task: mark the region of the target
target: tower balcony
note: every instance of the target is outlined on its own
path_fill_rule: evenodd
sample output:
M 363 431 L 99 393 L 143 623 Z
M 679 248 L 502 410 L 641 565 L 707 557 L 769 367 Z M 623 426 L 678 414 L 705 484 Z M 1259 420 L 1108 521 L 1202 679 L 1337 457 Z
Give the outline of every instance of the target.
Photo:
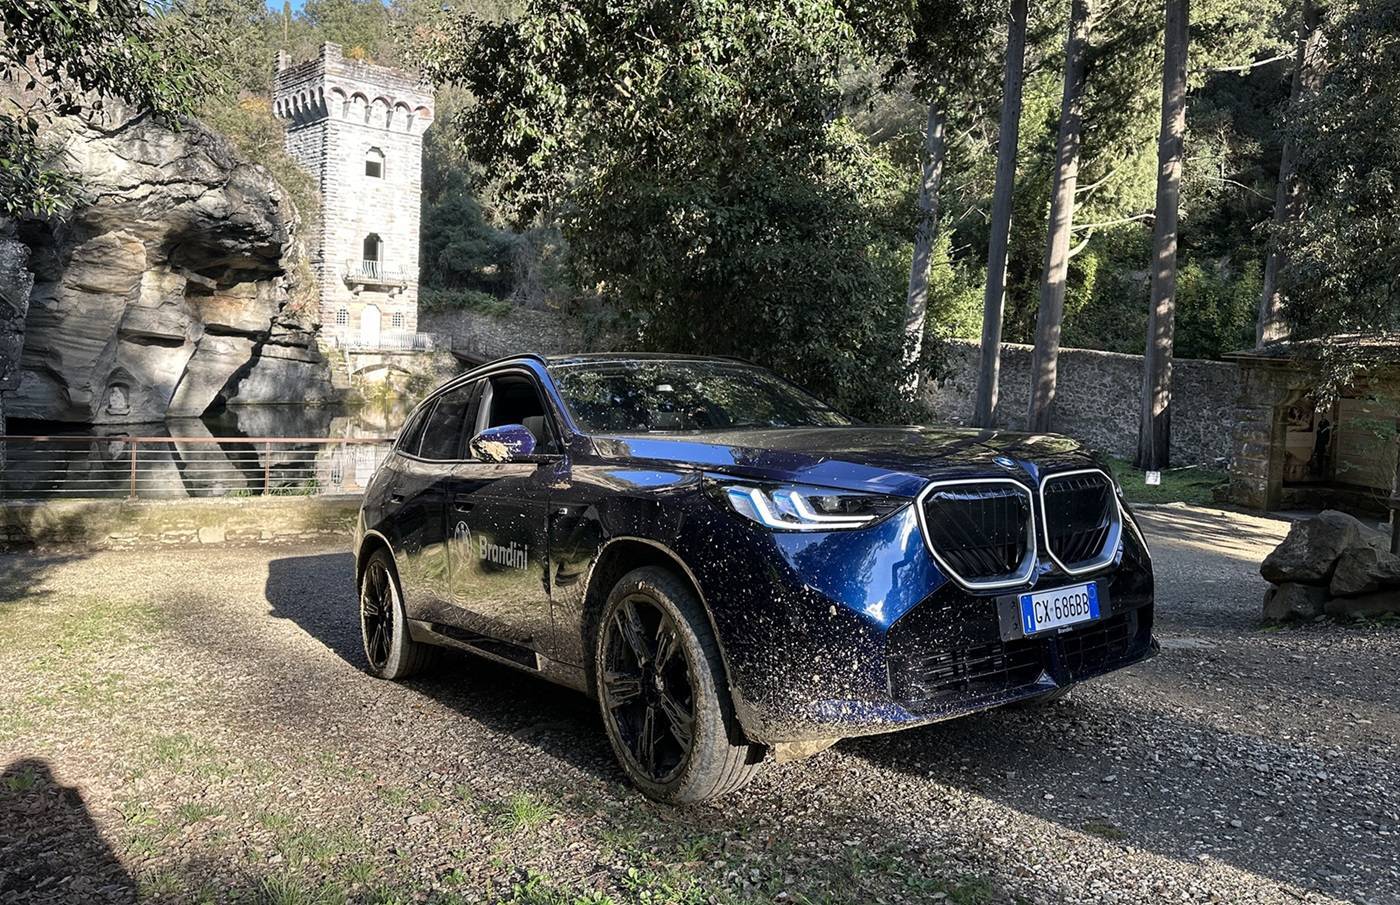
M 367 288 L 380 288 L 401 289 L 406 287 L 408 281 L 405 272 L 401 269 L 376 260 L 362 260 L 350 259 L 345 262 L 343 277 L 347 285 L 356 290 Z

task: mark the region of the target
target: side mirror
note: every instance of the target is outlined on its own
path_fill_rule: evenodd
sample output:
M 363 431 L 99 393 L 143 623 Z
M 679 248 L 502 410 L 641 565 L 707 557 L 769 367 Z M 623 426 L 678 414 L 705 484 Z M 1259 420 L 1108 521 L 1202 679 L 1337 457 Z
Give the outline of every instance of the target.
M 485 429 L 470 441 L 469 449 L 472 456 L 485 462 L 506 463 L 533 455 L 536 444 L 534 436 L 527 428 L 520 424 L 510 424 Z

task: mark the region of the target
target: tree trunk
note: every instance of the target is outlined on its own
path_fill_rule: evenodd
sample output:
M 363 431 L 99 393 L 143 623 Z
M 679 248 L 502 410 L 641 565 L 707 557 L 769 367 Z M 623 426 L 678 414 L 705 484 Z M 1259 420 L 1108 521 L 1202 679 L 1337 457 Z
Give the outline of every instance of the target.
M 1291 133 L 1286 138 L 1282 151 L 1273 218 L 1273 233 L 1266 258 L 1256 332 L 1256 348 L 1287 338 L 1287 328 L 1284 318 L 1282 296 L 1278 287 L 1278 275 L 1286 265 L 1285 251 L 1281 246 L 1278 234 L 1282 226 L 1296 216 L 1302 201 L 1302 189 L 1296 178 L 1297 147 Z M 1320 52 L 1322 35 L 1320 29 L 1321 15 L 1313 0 L 1303 0 L 1288 110 L 1296 110 L 1304 94 L 1316 88 L 1321 78 Z
M 999 134 L 998 155 L 990 227 L 987 275 L 984 297 L 984 318 L 974 421 L 976 426 L 987 428 L 993 427 L 999 391 L 1000 350 L 1004 313 L 1006 276 L 1010 232 L 1013 209 L 1017 157 L 1019 146 L 1019 122 L 1021 115 L 1028 0 L 1012 0 L 1005 65 L 1003 101 Z
M 905 378 L 903 393 L 906 401 L 914 401 L 919 387 L 918 363 L 920 359 L 927 310 L 929 274 L 931 259 L 939 228 L 939 188 L 946 158 L 946 119 L 942 98 L 934 98 L 928 105 L 925 154 L 918 202 L 919 220 L 916 230 L 906 303 L 903 351 Z
M 1037 433 L 1051 430 L 1056 387 L 1057 367 L 1080 155 L 1086 58 L 1092 15 L 1091 0 L 1073 0 L 1066 45 L 1063 95 L 1052 192 L 1050 218 L 1032 365 L 1032 384 L 1027 429 Z
M 1171 380 L 1176 292 L 1179 202 L 1185 143 L 1189 28 L 1189 0 L 1165 0 L 1166 19 L 1161 124 L 1158 153 L 1159 158 L 1150 293 L 1150 306 L 1141 401 L 1141 413 L 1137 460 L 1138 468 L 1157 471 L 1168 466 L 1170 453 Z

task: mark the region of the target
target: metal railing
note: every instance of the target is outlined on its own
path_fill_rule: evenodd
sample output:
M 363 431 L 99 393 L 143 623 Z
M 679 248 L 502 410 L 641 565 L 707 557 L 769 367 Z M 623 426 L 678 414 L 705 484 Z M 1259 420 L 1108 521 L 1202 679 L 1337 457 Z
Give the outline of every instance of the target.
M 437 334 L 391 330 L 383 331 L 375 338 L 366 338 L 353 330 L 342 329 L 338 331 L 324 331 L 322 335 L 324 342 L 333 349 L 348 351 L 450 351 L 452 346 L 451 339 Z
M 391 448 L 392 438 L 377 437 L 363 438 L 86 436 L 69 435 L 35 436 L 0 435 L 3 452 L 0 463 L 0 499 L 108 498 L 153 499 L 230 496 L 301 496 L 361 493 Z
M 400 267 L 391 267 L 383 262 L 375 260 L 361 260 L 351 259 L 346 261 L 344 278 L 348 282 L 379 285 L 403 285 L 408 282 L 405 273 Z

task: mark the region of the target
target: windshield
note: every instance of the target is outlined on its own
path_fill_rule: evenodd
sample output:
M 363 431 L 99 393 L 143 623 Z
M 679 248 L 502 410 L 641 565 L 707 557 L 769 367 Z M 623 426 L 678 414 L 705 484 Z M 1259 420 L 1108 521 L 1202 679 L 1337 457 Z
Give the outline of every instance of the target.
M 638 360 L 632 361 L 576 362 L 550 366 L 560 393 L 575 421 L 587 433 L 633 433 L 720 430 L 742 428 L 831 426 L 852 424 L 850 419 L 766 370 L 741 363 L 695 360 Z

